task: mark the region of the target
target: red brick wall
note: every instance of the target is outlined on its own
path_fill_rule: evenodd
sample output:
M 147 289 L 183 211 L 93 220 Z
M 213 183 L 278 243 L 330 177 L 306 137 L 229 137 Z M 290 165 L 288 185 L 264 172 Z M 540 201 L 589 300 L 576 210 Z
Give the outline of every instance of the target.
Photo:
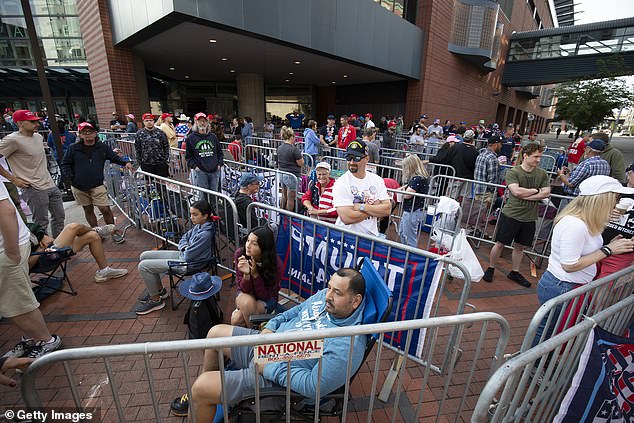
M 139 110 L 139 103 L 134 72 L 133 55 L 130 49 L 117 47 L 113 45 L 110 19 L 106 0 L 77 0 L 77 7 L 80 25 L 85 48 L 92 87 L 99 123 L 102 128 L 108 127 L 112 112 L 116 111 L 122 119 L 125 114 L 132 113 L 139 119 L 140 114 L 147 110 Z
M 505 60 L 508 49 L 508 38 L 513 31 L 536 30 L 536 24 L 525 1 L 515 1 L 512 14 L 513 26 L 501 11 L 497 22 L 505 23 L 497 70 L 487 74 L 448 50 L 448 44 L 451 28 L 453 8 L 453 0 L 427 0 L 418 2 L 417 26 L 423 29 L 425 38 L 420 81 L 409 82 L 406 106 L 406 122 L 410 122 L 421 113 L 425 113 L 431 118 L 449 119 L 455 122 L 464 120 L 474 125 L 480 119 L 485 119 L 487 123 L 495 121 L 499 103 L 515 108 L 517 117 L 522 116 L 522 112 L 531 113 L 548 118 L 552 117 L 548 110 L 539 107 L 539 98 L 531 100 L 516 94 L 515 90 L 502 86 L 501 81 Z M 552 26 L 545 2 L 538 2 L 538 12 L 545 26 Z M 498 122 L 502 125 L 509 122 Z M 515 123 L 520 123 L 517 118 Z

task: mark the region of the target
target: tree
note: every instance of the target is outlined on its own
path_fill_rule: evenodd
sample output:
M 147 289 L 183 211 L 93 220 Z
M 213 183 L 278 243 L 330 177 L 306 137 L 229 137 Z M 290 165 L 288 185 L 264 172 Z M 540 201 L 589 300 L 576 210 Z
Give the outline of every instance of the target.
M 578 129 L 586 130 L 598 125 L 607 117 L 613 117 L 613 110 L 629 106 L 632 102 L 634 94 L 623 79 L 612 78 L 605 78 L 596 80 L 571 82 L 562 84 L 555 90 L 558 97 L 556 108 L 556 113 L 559 117 L 573 123 Z

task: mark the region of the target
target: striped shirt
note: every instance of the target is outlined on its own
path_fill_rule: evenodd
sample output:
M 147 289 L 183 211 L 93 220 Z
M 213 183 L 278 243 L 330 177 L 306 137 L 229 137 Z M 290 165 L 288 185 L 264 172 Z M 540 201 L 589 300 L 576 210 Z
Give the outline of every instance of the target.
M 601 175 L 610 176 L 611 169 L 609 163 L 599 156 L 593 156 L 583 161 L 576 166 L 571 173 L 568 179 L 568 183 L 572 185 L 575 188 L 571 188 L 565 184 L 564 190 L 567 194 L 577 196 L 579 195 L 579 184 L 584 180 L 592 176 Z
M 324 214 L 316 215 L 319 220 L 334 224 L 337 220 L 338 214 L 333 205 L 333 195 L 332 190 L 335 182 L 335 178 L 330 178 L 329 182 L 320 195 L 320 186 L 319 182 L 313 183 L 311 182 L 306 192 L 301 198 L 302 203 L 307 200 L 310 201 L 314 208 L 322 210 L 332 210 L 331 212 Z

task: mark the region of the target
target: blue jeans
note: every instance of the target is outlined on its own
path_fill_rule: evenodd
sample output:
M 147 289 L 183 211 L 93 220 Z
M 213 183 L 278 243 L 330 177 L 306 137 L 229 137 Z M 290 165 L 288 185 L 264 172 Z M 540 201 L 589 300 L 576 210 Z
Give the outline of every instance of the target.
M 199 169 L 195 169 L 195 183 L 198 187 L 211 190 L 212 191 L 219 192 L 219 187 L 221 172 L 219 168 L 214 172 L 206 172 Z
M 418 233 L 421 223 L 425 217 L 422 209 L 420 209 L 412 212 L 404 211 L 399 226 L 399 234 L 401 239 L 401 243 L 416 248 L 418 244 Z
M 538 298 L 540 305 L 542 305 L 551 299 L 577 288 L 579 284 L 558 280 L 553 274 L 548 271 L 546 271 L 542 276 L 538 284 L 537 291 Z M 548 339 L 555 330 L 555 326 L 562 308 L 561 305 L 556 307 L 551 319 L 550 324 L 546 331 L 544 339 Z M 536 346 L 539 342 L 546 327 L 548 316 L 541 321 L 534 338 L 531 347 Z

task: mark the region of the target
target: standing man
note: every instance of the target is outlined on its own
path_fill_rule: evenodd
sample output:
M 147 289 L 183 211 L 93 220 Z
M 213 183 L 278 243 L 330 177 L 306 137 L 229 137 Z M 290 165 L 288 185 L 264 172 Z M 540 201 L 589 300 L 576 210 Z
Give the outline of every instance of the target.
M 321 128 L 320 133 L 320 141 L 323 146 L 329 148 L 336 148 L 338 140 L 338 129 L 335 124 L 335 116 L 331 114 L 327 116 L 327 124 Z
M 599 139 L 594 139 L 584 147 L 585 155 L 585 159 L 576 167 L 572 171 L 568 177 L 568 171 L 565 167 L 557 171 L 559 177 L 564 185 L 563 191 L 566 195 L 579 196 L 579 184 L 584 180 L 592 176 L 601 175 L 610 176 L 611 171 L 609 163 L 603 159 L 602 154 L 606 148 L 605 143 Z
M 126 124 L 125 124 L 120 120 L 119 119 L 116 112 L 112 112 L 112 119 L 110 122 L 110 130 L 120 132 L 126 129 Z
M 258 193 L 263 177 L 252 173 L 245 172 L 241 176 L 239 184 L 239 190 L 234 194 L 233 198 L 238 214 L 239 222 L 243 229 L 248 228 L 247 208 L 253 201 L 253 196 Z M 251 224 L 253 228 L 259 226 L 255 208 L 251 208 Z
M 206 114 L 201 112 L 195 115 L 195 125 L 192 129 L 192 133 L 186 138 L 186 150 L 185 157 L 188 165 L 195 173 L 195 182 L 198 187 L 211 190 L 216 192 L 220 192 L 220 186 L 221 168 L 224 164 L 224 159 L 222 149 L 216 135 L 212 133 Z
M 189 117 L 182 113 L 178 118 L 179 123 L 175 126 L 175 131 L 177 139 L 177 146 L 179 149 L 182 148 L 182 144 L 189 133 L 191 126 L 189 123 Z
M 161 118 L 162 122 L 159 127 L 166 135 L 171 148 L 177 148 L 177 139 L 175 129 L 173 123 L 173 114 L 167 113 L 162 113 Z
M 304 121 L 305 115 L 303 114 L 299 114 L 298 110 L 296 109 L 291 113 L 290 113 L 285 116 L 286 118 L 289 122 L 290 127 L 294 130 L 298 130 L 302 125 L 303 119 Z
M 586 145 L 589 141 L 589 132 L 583 132 L 582 136 L 573 141 L 569 147 L 567 153 L 569 170 L 573 171 L 575 167 L 579 164 L 581 160 L 584 156 Z
M 627 178 L 625 170 L 626 168 L 624 157 L 622 153 L 611 145 L 609 137 L 606 133 L 602 132 L 592 133 L 589 141 L 598 140 L 602 140 L 606 146 L 601 156 L 601 158 L 607 161 L 610 166 L 610 176 L 618 180 L 623 184 L 627 184 Z
M 398 125 L 395 121 L 389 121 L 387 124 L 387 131 L 383 132 L 383 136 L 382 147 L 389 149 L 394 149 L 396 145 L 396 137 Z
M 484 182 L 492 184 L 500 184 L 500 165 L 497 156 L 501 147 L 501 137 L 497 136 L 492 136 L 487 141 L 488 146 L 480 152 L 476 159 L 474 174 L 474 179 L 479 182 Z M 478 184 L 475 184 L 476 199 L 488 204 L 492 203 L 495 198 L 496 187 Z
M 467 130 L 462 143 L 457 143 L 450 150 L 450 164 L 455 170 L 456 177 L 466 179 L 473 180 L 476 163 L 477 158 L 479 154 L 474 144 L 475 134 L 472 130 Z M 450 196 L 460 202 L 460 197 L 466 196 L 470 194 L 470 183 L 465 181 L 455 181 L 451 189 Z M 452 135 L 451 137 L 456 137 Z
M 440 119 L 434 119 L 433 124 L 428 127 L 426 133 L 428 138 L 427 142 L 426 153 L 430 155 L 434 155 L 438 152 L 439 148 L 439 140 L 442 139 L 443 133 L 443 129 L 440 125 Z
M 357 136 L 355 128 L 349 124 L 349 119 L 347 115 L 342 115 L 340 118 L 340 122 L 341 126 L 339 130 L 338 135 L 337 147 L 345 150 L 352 141 L 356 139 Z
M 63 176 L 70 180 L 71 189 L 76 202 L 83 208 L 85 217 L 89 225 L 100 235 L 112 234 L 112 238 L 115 243 L 122 243 L 126 241 L 120 233 L 113 233 L 114 225 L 114 217 L 110 208 L 111 204 L 104 182 L 104 167 L 106 160 L 132 170 L 134 170 L 129 160 L 124 160 L 113 152 L 111 148 L 97 139 L 97 134 L 93 126 L 88 121 L 78 125 L 78 132 L 80 141 L 70 146 L 62 161 L 61 168 Z M 106 225 L 102 228 L 98 227 L 97 220 L 94 210 L 95 205 L 100 211 Z
M 333 204 L 338 213 L 337 224 L 359 233 L 378 236 L 378 219 L 389 216 L 391 209 L 390 199 L 383 179 L 379 176 L 365 170 L 369 160 L 367 147 L 364 141 L 353 140 L 346 148 L 346 159 L 348 163 L 348 171 L 337 179 L 333 187 Z
M 51 218 L 51 227 L 53 236 L 57 237 L 64 227 L 65 213 L 61 193 L 55 184 L 48 170 L 42 135 L 36 132 L 39 126 L 39 118 L 28 110 L 19 110 L 13 113 L 13 120 L 20 130 L 9 135 L 0 141 L 0 154 L 6 158 L 13 173 L 13 175 L 0 166 L 0 174 L 21 190 L 33 214 L 33 221 L 43 228 L 48 228 L 49 222 L 49 211 Z
M 23 333 L 21 341 L 15 345 L 13 349 L 4 354 L 3 358 L 13 357 L 17 358 L 21 357 L 38 358 L 44 354 L 60 348 L 62 344 L 61 338 L 50 333 L 39 309 L 39 304 L 33 292 L 29 275 L 28 261 L 31 250 L 30 233 L 26 225 L 19 216 L 17 210 L 11 201 L 4 184 L 0 184 L 0 275 L 0 317 L 11 319 Z
M 165 133 L 155 126 L 154 116 L 150 113 L 145 113 L 142 118 L 144 127 L 138 131 L 135 137 L 135 147 L 137 160 L 142 170 L 149 173 L 164 177 L 169 177 L 169 161 L 170 147 L 169 142 Z
M 515 143 L 513 136 L 514 132 L 514 128 L 513 124 L 508 124 L 505 130 L 505 133 L 502 142 L 502 147 L 500 151 L 500 156 L 506 156 L 506 163 L 512 164 L 512 160 L 514 155 Z
M 425 139 L 422 133 L 422 127 L 418 124 L 414 126 L 414 131 L 409 140 L 408 145 L 410 151 L 418 153 L 420 159 L 423 160 L 426 158 L 422 155 L 425 151 Z
M 483 277 L 485 281 L 492 282 L 495 266 L 504 247 L 513 244 L 512 261 L 512 270 L 506 277 L 526 288 L 531 286 L 530 282 L 519 272 L 524 249 L 532 245 L 538 215 L 537 211 L 539 202 L 550 195 L 549 177 L 546 171 L 538 167 L 543 153 L 543 148 L 535 144 L 528 144 L 520 150 L 523 158 L 522 164 L 514 167 L 506 172 L 506 181 L 510 196 L 502 209 L 498 222 L 497 231 L 495 237 L 495 244 L 491 250 L 489 266 Z
M 375 128 L 364 128 L 362 135 L 362 139 L 365 143 L 368 149 L 369 159 L 369 163 L 376 164 L 380 164 L 380 143 L 376 141 L 376 132 Z
M 375 126 L 374 122 L 372 120 L 373 115 L 370 113 L 366 113 L 365 116 L 365 122 L 363 126 L 364 129 L 369 128 L 374 128 Z

